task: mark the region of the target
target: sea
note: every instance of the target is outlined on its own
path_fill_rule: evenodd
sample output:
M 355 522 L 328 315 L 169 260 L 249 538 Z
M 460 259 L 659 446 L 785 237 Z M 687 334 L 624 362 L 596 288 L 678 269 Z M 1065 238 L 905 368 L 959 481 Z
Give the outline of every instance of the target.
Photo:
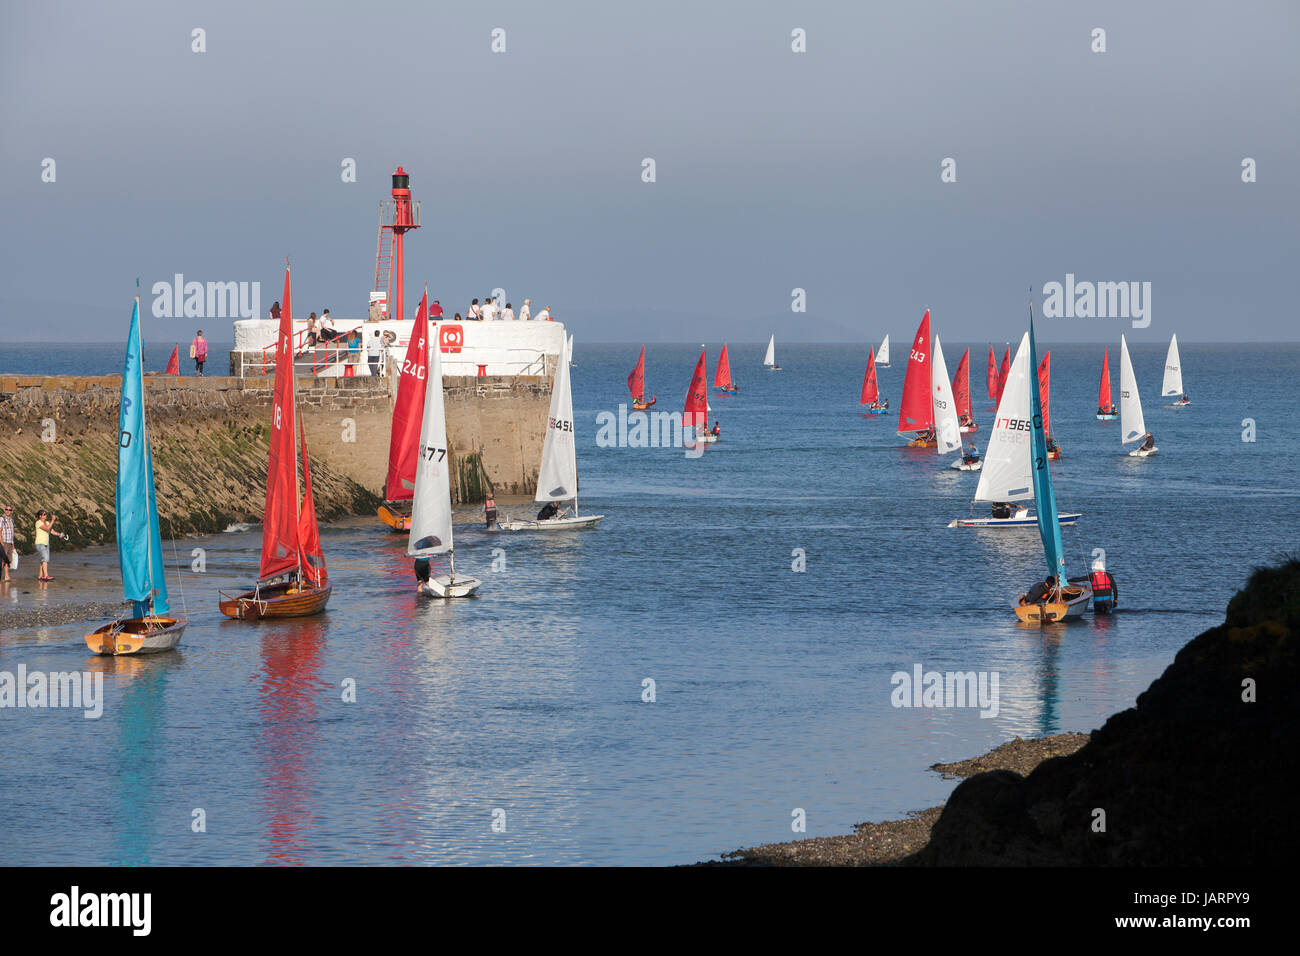
M 954 785 L 930 765 L 979 755 L 1013 738 L 1091 730 L 1133 703 L 1194 635 L 1221 622 L 1226 604 L 1254 568 L 1294 552 L 1300 519 L 1299 346 L 1179 343 L 1190 407 L 1169 407 L 1160 396 L 1165 343 L 1131 348 L 1147 420 L 1160 452 L 1147 460 L 1126 457 L 1117 423 L 1095 420 L 1101 346 L 1039 343 L 1052 353 L 1052 419 L 1063 457 L 1052 466 L 1060 507 L 1084 515 L 1064 536 L 1071 574 L 1084 574 L 1100 548 L 1121 589 L 1117 614 L 1044 628 L 1018 625 L 1011 601 L 1047 570 L 1036 530 L 951 530 L 950 520 L 986 510 L 971 503 L 979 475 L 949 469 L 953 456 L 902 447 L 896 415 L 866 416 L 858 406 L 866 346 L 776 344 L 781 371 L 763 370 L 764 341 L 728 346 L 739 393 L 709 397 L 722 439 L 694 458 L 675 447 L 605 447 L 597 439 L 600 413 L 618 415 L 638 347 L 577 343 L 572 374 L 583 511 L 606 515 L 597 530 L 547 535 L 488 533 L 478 508 L 457 509 L 457 570 L 483 579 L 478 598 L 450 603 L 418 598 L 404 541 L 367 515 L 325 525 L 321 535 L 334 589 L 327 612 L 314 618 L 250 624 L 225 620 L 217 610 L 218 590 L 249 585 L 259 564 L 260 526 L 168 542 L 171 604 L 191 621 L 178 650 L 148 658 L 96 658 L 86 651 L 87 623 L 5 631 L 0 638 L 0 671 L 102 673 L 103 716 L 72 709 L 0 709 L 2 741 L 0 864 L 336 864 L 671 865 L 706 860 L 743 846 L 833 834 L 944 802 Z M 54 582 L 40 588 L 30 556 L 0 599 L 14 607 L 121 598 L 113 546 L 54 552 Z M 91 374 L 119 370 L 121 346 L 5 346 L 0 371 Z M 645 378 L 660 411 L 680 411 L 700 346 L 649 345 Z M 947 699 L 935 707 L 897 691 L 916 671 L 983 675 L 994 707 Z M 979 448 L 993 421 L 983 377 L 989 342 L 970 343 Z M 899 408 L 907 334 L 892 366 L 878 371 L 882 391 Z M 947 366 L 954 372 L 966 343 L 945 343 Z M 1118 402 L 1118 340 L 1110 367 Z M 510 502 L 502 510 L 527 514 L 531 502 Z M 719 344 L 708 346 L 711 378 Z

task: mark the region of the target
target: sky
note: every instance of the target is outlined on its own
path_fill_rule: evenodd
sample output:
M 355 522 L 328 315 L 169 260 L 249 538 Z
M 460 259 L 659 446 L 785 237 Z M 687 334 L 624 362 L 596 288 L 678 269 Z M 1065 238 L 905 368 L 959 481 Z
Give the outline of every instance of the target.
M 147 337 L 188 338 L 198 321 L 152 315 L 155 281 L 261 282 L 262 313 L 279 297 L 284 257 L 293 261 L 295 315 L 329 307 L 336 317 L 363 316 L 374 277 L 378 213 L 399 163 L 409 174 L 423 225 L 406 239 L 408 314 L 424 285 L 452 312 L 500 287 L 516 307 L 528 296 L 590 342 L 695 341 L 876 341 L 887 332 L 905 343 L 928 307 L 936 330 L 951 340 L 1011 341 L 1023 332 L 1031 289 L 1045 340 L 1161 342 L 1300 340 L 1293 275 L 1300 250 L 1300 5 L 1293 2 L 693 2 L 279 3 L 275 2 L 0 3 L 0 349 L 5 341 L 114 341 L 122 337 L 139 276 Z M 1150 283 L 1150 324 L 1137 329 L 1128 317 L 1043 317 L 1046 286 L 1080 281 Z M 210 319 L 208 337 L 229 341 L 228 320 Z M 343 182 L 343 162 L 355 160 L 356 182 Z M 1254 160 L 1255 182 L 1242 182 L 1245 159 Z M 943 182 L 944 160 L 955 161 L 955 181 Z

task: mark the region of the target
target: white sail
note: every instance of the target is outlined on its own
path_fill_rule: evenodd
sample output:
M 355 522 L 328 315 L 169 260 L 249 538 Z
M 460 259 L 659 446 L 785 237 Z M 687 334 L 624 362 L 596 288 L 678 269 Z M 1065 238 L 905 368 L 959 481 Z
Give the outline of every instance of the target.
M 1030 386 L 1028 333 L 1024 333 L 1008 375 L 1008 379 L 996 413 L 995 423 L 984 454 L 981 476 L 974 500 L 980 502 L 1008 502 L 1033 498 L 1031 463 L 1032 423 L 1030 419 Z M 1036 371 L 1032 376 L 1033 387 L 1038 387 Z
M 574 341 L 574 336 L 570 335 L 567 340 L 567 345 L 569 356 L 569 360 L 572 364 L 572 360 Z
M 1143 413 L 1136 379 L 1124 336 L 1121 334 L 1121 364 L 1120 387 L 1121 401 L 1120 405 L 1122 445 L 1141 439 L 1146 433 Z
M 450 484 L 440 349 L 435 347 L 430 350 L 420 441 L 407 554 L 419 557 L 450 551 L 453 547 Z
M 774 334 L 770 337 L 763 364 L 766 366 L 775 366 L 774 351 Z
M 1162 397 L 1181 397 L 1184 392 L 1179 351 L 1175 333 L 1171 338 L 1171 340 L 1167 354 L 1162 389 Z
M 889 335 L 886 334 L 881 343 L 875 359 L 876 365 L 889 365 Z
M 567 341 L 556 369 L 535 499 L 537 502 L 560 501 L 575 499 L 577 495 L 577 469 L 569 366 L 571 355 Z
M 936 450 L 941 455 L 949 454 L 961 448 L 960 426 L 953 395 L 939 336 L 935 334 L 933 346 L 933 358 L 931 366 L 931 394 L 933 417 L 937 441 Z

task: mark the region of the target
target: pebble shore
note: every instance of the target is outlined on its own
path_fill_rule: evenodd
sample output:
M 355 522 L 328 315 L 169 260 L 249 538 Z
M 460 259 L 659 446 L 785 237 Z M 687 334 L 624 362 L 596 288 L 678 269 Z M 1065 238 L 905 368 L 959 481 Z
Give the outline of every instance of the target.
M 867 866 L 894 865 L 925 847 L 929 841 L 931 829 L 944 808 L 939 806 L 912 813 L 902 820 L 857 824 L 852 834 L 833 837 L 812 838 L 772 844 L 734 851 L 703 865 L 742 866 Z M 963 778 L 992 770 L 1007 770 L 1025 776 L 1044 760 L 1073 753 L 1089 742 L 1090 734 L 1065 733 L 1042 738 L 1026 740 L 1018 737 L 979 757 L 946 764 L 935 764 L 930 768 L 949 778 Z
M 71 603 L 42 606 L 23 605 L 14 607 L 0 607 L 0 631 L 45 627 L 88 621 L 102 623 L 119 617 L 128 606 L 124 601 Z

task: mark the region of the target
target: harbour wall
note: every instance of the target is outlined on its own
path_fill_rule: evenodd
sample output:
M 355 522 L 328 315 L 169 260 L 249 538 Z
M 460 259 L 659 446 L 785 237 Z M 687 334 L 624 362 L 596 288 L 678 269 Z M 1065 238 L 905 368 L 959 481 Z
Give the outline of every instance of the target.
M 120 377 L 4 376 L 0 378 L 0 502 L 15 504 L 15 538 L 22 551 L 31 552 L 35 511 L 42 507 L 57 515 L 57 525 L 76 547 L 114 540 L 117 429 Z M 145 376 L 145 395 L 163 535 L 220 532 L 235 522 L 260 522 L 264 508 L 273 378 L 182 377 L 153 374 Z M 531 495 L 535 490 L 551 384 L 544 375 L 444 378 L 454 501 L 465 504 L 481 501 L 484 495 Z M 350 514 L 372 514 L 382 499 L 387 468 L 394 383 L 383 377 L 317 378 L 298 376 L 297 392 L 311 459 L 314 499 L 322 521 Z

